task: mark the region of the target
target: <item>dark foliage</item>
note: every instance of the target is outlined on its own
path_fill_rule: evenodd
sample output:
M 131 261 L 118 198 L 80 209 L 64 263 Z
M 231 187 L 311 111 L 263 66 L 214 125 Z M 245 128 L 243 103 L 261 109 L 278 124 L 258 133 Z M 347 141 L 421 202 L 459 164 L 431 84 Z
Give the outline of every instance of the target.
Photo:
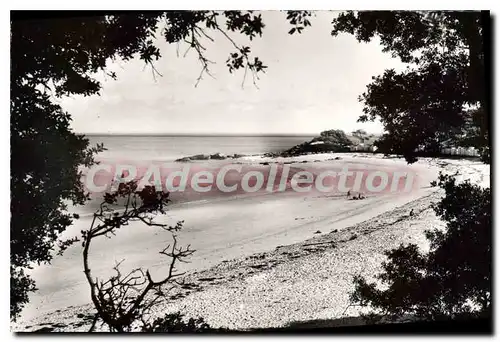
M 167 314 L 163 317 L 157 318 L 153 321 L 151 325 L 143 327 L 142 332 L 152 332 L 159 333 L 157 332 L 180 333 L 204 333 L 214 331 L 202 318 L 190 318 L 186 321 L 183 314 L 176 312 L 177 313 Z
M 358 41 L 367 42 L 378 36 L 385 50 L 409 65 L 406 71 L 398 73 L 394 70 L 386 70 L 382 76 L 375 77 L 360 99 L 365 104 L 364 113 L 358 121 L 381 119 L 386 132 L 376 144 L 381 152 L 402 154 L 409 163 L 416 162 L 418 154 L 437 155 L 443 145 L 473 146 L 479 149 L 485 163 L 490 163 L 490 153 L 487 92 L 485 69 L 487 35 L 490 28 L 489 12 L 394 12 L 380 11 L 376 12 L 344 12 L 334 19 L 332 36 L 342 32 L 354 35 Z M 430 253 L 423 253 L 412 244 L 386 252 L 388 261 L 383 264 L 384 272 L 377 277 L 387 288 L 381 289 L 360 277 L 355 278 L 356 289 L 352 296 L 354 303 L 372 306 L 378 313 L 395 317 L 410 314 L 427 319 L 432 319 L 483 316 L 490 317 L 491 311 L 491 194 L 489 189 L 483 189 L 468 182 L 457 184 L 452 176 L 441 176 L 438 183 L 447 193 L 434 210 L 448 224 L 444 231 L 436 230 L 426 233 L 431 245 Z
M 430 253 L 422 253 L 415 244 L 402 245 L 398 248 L 387 252 L 388 261 L 382 264 L 384 271 L 376 277 L 388 288 L 381 289 L 374 283 L 368 283 L 360 276 L 355 277 L 355 290 L 351 297 L 353 302 L 362 305 L 368 305 L 375 309 L 378 313 L 396 318 L 406 314 L 410 314 L 420 318 L 434 320 L 440 319 L 473 318 L 491 317 L 491 196 L 490 189 L 484 189 L 467 181 L 457 184 L 453 176 L 440 175 L 438 185 L 446 191 L 445 197 L 433 208 L 437 215 L 447 223 L 445 230 L 435 229 L 425 234 L 430 242 Z
M 92 163 L 92 154 L 102 147 L 88 148 L 88 140 L 79 135 L 73 134 L 69 129 L 69 116 L 58 106 L 51 103 L 48 95 L 28 85 L 20 85 L 12 84 L 11 89 L 11 229 L 10 233 L 11 247 L 11 315 L 15 316 L 19 313 L 22 305 L 28 301 L 27 292 L 34 290 L 34 283 L 22 269 L 31 267 L 34 263 L 49 262 L 52 258 L 51 251 L 60 233 L 73 222 L 73 216 L 66 212 L 67 201 L 71 201 L 75 204 L 84 204 L 86 197 L 80 180 L 81 172 L 78 168 L 79 165 L 88 166 Z
M 485 38 L 490 26 L 489 13 L 471 12 L 453 12 L 365 11 L 357 12 L 347 11 L 334 18 L 332 35 L 343 33 L 353 34 L 359 42 L 368 42 L 376 37 L 380 38 L 384 50 L 408 64 L 407 70 L 399 73 L 394 70 L 386 70 L 384 74 L 373 78 L 373 82 L 367 86 L 367 91 L 359 97 L 364 106 L 364 112 L 359 121 L 380 119 L 386 131 L 379 144 L 386 152 L 404 155 L 408 162 L 415 162 L 417 150 L 425 149 L 432 151 L 439 147 L 442 142 L 450 139 L 462 132 L 467 120 L 467 107 L 481 108 L 474 124 L 481 132 L 475 146 L 479 148 L 485 161 L 489 160 L 489 141 L 488 108 L 485 66 Z
M 364 130 L 360 129 L 359 129 L 352 132 L 351 131 L 352 136 L 353 136 L 359 139 L 361 143 L 365 143 L 363 142 L 371 136 Z
M 471 335 L 484 334 L 491 334 L 493 330 L 492 320 L 484 318 L 478 319 L 469 319 L 443 320 L 428 322 L 422 321 L 401 323 L 367 324 L 358 317 L 350 317 L 337 320 L 317 320 L 301 322 L 295 322 L 285 327 L 271 328 L 260 328 L 242 332 L 245 333 L 287 334 L 293 335 L 302 334 L 370 334 L 399 335 L 428 334 L 432 335 L 441 334 L 467 334 Z

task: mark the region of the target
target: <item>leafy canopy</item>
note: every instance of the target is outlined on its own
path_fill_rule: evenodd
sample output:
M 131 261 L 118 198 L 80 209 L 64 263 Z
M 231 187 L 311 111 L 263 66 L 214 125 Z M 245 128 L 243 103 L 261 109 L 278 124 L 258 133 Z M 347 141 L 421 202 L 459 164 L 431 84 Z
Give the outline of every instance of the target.
M 364 104 L 364 114 L 358 121 L 380 119 L 386 131 L 378 144 L 383 152 L 402 154 L 408 162 L 415 162 L 419 149 L 437 152 L 443 144 L 458 144 L 480 148 L 484 163 L 490 163 L 489 124 L 487 114 L 489 109 L 485 70 L 488 56 L 486 49 L 490 27 L 489 12 L 342 12 L 333 22 L 333 34 L 346 33 L 354 35 L 358 41 L 367 42 L 378 36 L 385 50 L 409 65 L 405 71 L 386 70 L 383 75 L 375 77 L 359 100 Z M 453 176 L 441 175 L 437 184 L 445 191 L 445 196 L 433 209 L 446 224 L 445 230 L 434 229 L 426 233 L 431 245 L 430 253 L 422 253 L 415 244 L 403 245 L 386 253 L 388 259 L 383 265 L 383 271 L 377 277 L 385 288 L 381 288 L 375 283 L 368 283 L 363 277 L 355 276 L 355 290 L 350 297 L 354 303 L 372 307 L 376 313 L 396 318 L 408 314 L 427 319 L 491 316 L 491 191 L 467 181 L 459 184 Z
M 237 45 L 229 34 L 240 34 L 251 40 L 262 35 L 264 26 L 261 15 L 252 11 L 191 11 L 100 13 L 93 16 L 73 15 L 63 12 L 29 14 L 13 11 L 11 15 L 11 227 L 11 316 L 14 320 L 28 301 L 28 292 L 36 290 L 34 281 L 26 274 L 25 269 L 52 259 L 52 252 L 58 241 L 58 237 L 76 218 L 67 212 L 67 204 L 83 205 L 88 198 L 81 181 L 81 167 L 93 165 L 95 153 L 103 150 L 102 144 L 91 148 L 88 141 L 83 135 L 75 134 L 70 127 L 70 115 L 61 108 L 56 100 L 62 96 L 73 95 L 98 95 L 102 84 L 93 76 L 100 71 L 115 79 L 115 73 L 106 71 L 106 63 L 118 59 L 126 61 L 137 57 L 144 61 L 151 69 L 153 76 L 158 75 L 153 63 L 161 57 L 160 49 L 154 44 L 160 38 L 170 43 L 185 43 L 198 57 L 201 67 L 198 83 L 204 74 L 210 74 L 209 66 L 212 62 L 205 57 L 204 41 L 212 41 L 211 33 L 220 33 L 233 44 L 234 50 L 228 57 L 226 64 L 231 73 L 241 68 L 251 72 L 254 79 L 267 68 L 259 58 L 251 55 L 250 47 Z M 303 27 L 309 25 L 310 12 L 289 11 L 286 18 L 300 32 Z
M 481 140 L 476 142 L 476 147 L 480 148 L 485 161 L 489 159 L 489 129 L 487 116 L 488 108 L 485 68 L 485 40 L 487 43 L 490 22 L 488 13 L 472 12 L 449 12 L 369 11 L 357 12 L 350 11 L 339 14 L 333 21 L 332 36 L 342 33 L 353 34 L 359 42 L 368 42 L 378 37 L 385 51 L 409 65 L 402 73 L 390 68 L 382 75 L 373 77 L 373 82 L 368 85 L 366 92 L 359 97 L 364 106 L 363 114 L 358 120 L 362 122 L 380 119 L 386 131 L 379 144 L 384 152 L 401 154 L 410 162 L 415 162 L 417 150 L 422 148 L 432 151 L 438 149 L 442 142 L 453 138 L 463 130 L 470 108 L 476 108 L 479 115 L 474 123 L 481 131 Z

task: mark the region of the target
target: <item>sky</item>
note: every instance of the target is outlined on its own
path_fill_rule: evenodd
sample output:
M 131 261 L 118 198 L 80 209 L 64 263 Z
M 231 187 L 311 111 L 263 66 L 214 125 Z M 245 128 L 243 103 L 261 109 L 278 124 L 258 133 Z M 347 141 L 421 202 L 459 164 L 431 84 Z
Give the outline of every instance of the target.
M 380 123 L 356 123 L 363 107 L 358 98 L 365 90 L 372 77 L 382 74 L 386 68 L 403 69 L 403 64 L 386 53 L 382 53 L 379 42 L 359 43 L 350 35 L 331 36 L 331 20 L 337 14 L 330 12 L 316 12 L 316 17 L 311 19 L 312 27 L 307 27 L 301 35 L 287 35 L 290 27 L 285 14 L 277 11 L 265 11 L 262 15 L 265 26 L 262 37 L 249 42 L 247 38 L 236 33 L 230 34 L 237 43 L 249 45 L 252 49 L 252 54 L 259 57 L 268 68 L 265 74 L 261 74 L 256 88 L 249 73 L 243 86 L 244 70 L 231 74 L 224 63 L 233 47 L 221 34 L 210 33 L 215 42 L 204 41 L 207 57 L 217 63 L 209 67 L 215 79 L 206 75 L 196 88 L 196 81 L 202 68 L 193 49 L 184 57 L 187 45 L 169 44 L 160 39 L 156 42 L 163 56 L 154 66 L 162 76 L 153 77 L 151 68 L 138 59 L 126 62 L 109 63 L 109 69 L 116 72 L 118 79 L 105 78 L 102 72 L 95 76 L 102 81 L 101 96 L 63 98 L 61 105 L 73 116 L 72 126 L 76 132 L 100 134 L 274 134 L 316 134 L 327 129 L 342 129 L 348 132 L 360 128 L 372 133 L 381 133 L 383 129 Z

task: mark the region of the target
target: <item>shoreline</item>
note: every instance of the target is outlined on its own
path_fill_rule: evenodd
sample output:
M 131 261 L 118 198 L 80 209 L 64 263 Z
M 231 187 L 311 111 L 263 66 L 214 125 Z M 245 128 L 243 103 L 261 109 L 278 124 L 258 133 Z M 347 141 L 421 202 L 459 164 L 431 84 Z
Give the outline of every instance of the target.
M 270 290 L 276 293 L 269 295 L 280 299 L 266 299 L 264 306 L 286 302 L 284 296 L 290 300 L 297 296 L 297 290 L 287 294 L 283 294 L 291 284 L 305 290 L 303 272 L 318 274 L 320 278 L 332 280 L 332 276 L 327 276 L 321 266 L 329 253 L 343 258 L 341 268 L 345 268 L 345 263 L 355 255 L 362 260 L 359 253 L 364 250 L 370 256 L 373 252 L 374 234 L 391 234 L 392 229 L 396 232 L 403 233 L 408 237 L 416 232 L 400 230 L 398 224 L 412 224 L 407 219 L 393 216 L 408 215 L 409 211 L 416 208 L 412 221 L 416 221 L 429 214 L 430 206 L 429 199 L 436 199 L 440 197 L 439 191 L 432 191 L 430 194 L 353 226 L 340 230 L 335 229 L 325 234 L 313 237 L 294 244 L 276 246 L 273 250 L 230 260 L 225 260 L 210 268 L 189 273 L 180 279 L 195 286 L 179 287 L 169 293 L 169 297 L 158 305 L 157 310 L 162 314 L 179 310 L 188 317 L 203 317 L 211 326 L 233 329 L 253 329 L 285 326 L 294 322 L 317 319 L 333 319 L 356 316 L 360 313 L 346 310 L 347 306 L 340 305 L 332 308 L 338 314 L 328 316 L 303 315 L 297 318 L 296 311 L 290 312 L 286 311 L 272 316 L 268 323 L 282 323 L 277 325 L 271 325 L 260 322 L 247 322 L 246 314 L 250 301 L 253 312 L 263 310 L 252 292 L 261 292 L 268 297 Z M 82 305 L 48 313 L 43 319 L 36 318 L 24 326 L 25 331 L 35 330 L 49 327 L 55 331 L 87 331 L 90 325 L 93 309 L 93 305 Z M 379 256 L 368 262 L 372 267 L 382 260 Z M 414 236 L 414 243 L 419 241 L 421 246 L 425 246 L 423 235 L 419 238 Z M 392 244 L 400 241 L 391 235 Z M 371 241 L 371 248 L 366 248 L 366 241 Z M 372 275 L 375 270 L 370 270 L 363 275 Z M 333 293 L 344 293 L 342 289 L 337 289 Z M 306 265 L 311 262 L 315 263 L 314 268 Z M 260 317 L 256 314 L 248 314 L 253 318 Z M 365 260 L 354 264 L 367 264 Z M 257 288 L 263 286 L 267 289 L 262 291 Z M 299 291 L 303 297 L 306 291 Z M 234 313 L 228 315 L 228 308 Z M 379 252 L 386 249 L 385 245 Z M 282 317 L 287 317 L 284 323 Z M 287 276 L 294 273 L 294 277 Z M 231 324 L 232 319 L 237 322 Z M 338 315 L 339 310 L 343 315 Z
M 235 279 L 254 277 L 260 273 L 270 271 L 264 267 L 250 267 L 248 263 L 252 260 L 260 260 L 264 262 L 271 260 L 278 249 L 284 250 L 292 250 L 301 244 L 315 242 L 306 242 L 309 240 L 320 239 L 333 233 L 328 230 L 328 227 L 338 226 L 336 235 L 340 236 L 347 234 L 361 225 L 370 226 L 376 221 L 376 218 L 385 215 L 396 215 L 398 208 L 406 206 L 419 201 L 426 194 L 421 194 L 412 198 L 408 198 L 405 203 L 393 203 L 385 207 L 380 205 L 377 201 L 373 202 L 376 207 L 371 208 L 368 201 L 350 201 L 353 202 L 361 202 L 362 205 L 354 211 L 349 211 L 342 215 L 338 219 L 337 223 L 333 223 L 332 218 L 326 220 L 321 218 L 322 213 L 330 212 L 330 217 L 332 209 L 324 204 L 334 203 L 335 199 L 325 197 L 316 199 L 312 198 L 309 199 L 311 206 L 314 202 L 314 207 L 310 207 L 299 201 L 297 197 L 289 196 L 282 196 L 270 197 L 270 201 L 259 196 L 252 198 L 231 199 L 229 202 L 223 201 L 217 205 L 211 201 L 200 203 L 187 205 L 186 203 L 171 209 L 180 216 L 192 216 L 191 219 L 197 219 L 200 214 L 209 212 L 212 210 L 235 210 L 235 216 L 226 216 L 225 219 L 215 219 L 214 224 L 218 229 L 214 231 L 212 230 L 210 234 L 215 233 L 215 237 L 214 242 L 221 243 L 222 250 L 218 252 L 219 257 L 214 257 L 212 252 L 209 249 L 201 251 L 200 260 L 204 258 L 212 258 L 206 262 L 197 263 L 203 267 L 194 267 L 187 276 L 196 277 L 206 280 L 197 280 L 198 283 L 201 283 L 204 290 L 209 290 L 203 284 L 217 285 L 218 282 L 223 283 L 225 282 L 217 279 L 218 277 L 226 278 L 232 281 Z M 254 235 L 244 231 L 235 231 L 235 237 L 241 237 L 236 245 L 223 247 L 225 243 L 217 240 L 226 235 L 224 227 L 218 227 L 222 222 L 226 226 L 237 226 L 239 222 L 243 223 L 244 221 L 235 220 L 243 211 L 243 216 L 247 209 L 250 216 L 258 207 L 257 212 L 261 213 L 260 209 L 269 210 L 269 214 L 288 210 L 287 208 L 293 208 L 298 214 L 301 211 L 300 206 L 304 207 L 306 213 L 310 214 L 311 218 L 303 217 L 299 215 L 288 213 L 281 225 L 284 229 L 283 232 L 276 235 L 269 235 L 269 232 L 264 227 L 260 234 L 257 232 L 255 236 L 267 232 L 267 236 L 259 236 L 260 240 L 252 240 Z M 446 165 L 438 166 L 441 164 L 451 165 L 451 171 L 457 168 L 461 168 L 465 167 L 471 169 L 463 173 L 472 176 L 477 175 L 476 180 L 483 181 L 484 177 L 479 170 L 474 169 L 474 163 L 464 162 L 459 162 L 451 160 L 426 160 L 421 162 L 421 167 L 436 167 L 446 169 Z M 77 313 L 84 314 L 85 307 L 90 308 L 92 306 L 84 305 L 79 305 L 68 308 L 60 307 L 56 310 L 48 310 L 49 308 L 44 305 L 45 318 L 60 323 L 69 319 L 68 315 L 74 317 Z M 240 317 L 240 325 L 236 324 L 232 325 L 217 321 L 217 314 L 213 311 L 205 312 L 194 304 L 196 299 L 189 300 L 190 306 L 188 312 L 196 317 L 196 313 L 203 313 L 202 317 L 206 318 L 208 323 L 217 324 L 221 324 L 236 328 L 241 327 L 246 327 L 241 322 L 242 317 Z M 34 323 L 37 322 L 41 323 L 40 318 L 42 311 L 25 320 L 19 322 L 20 324 L 15 324 L 22 330 L 15 330 L 20 331 L 34 328 Z M 283 264 L 303 260 L 313 253 L 306 251 L 306 253 L 298 254 L 294 254 L 290 252 L 292 256 L 290 260 L 283 262 Z M 279 314 L 290 320 L 294 320 L 294 314 L 285 310 Z M 225 276 L 218 276 L 216 272 L 224 274 L 224 270 L 231 268 L 236 274 L 229 273 Z M 308 156 L 294 157 L 296 159 L 318 159 L 317 155 Z M 252 325 L 257 328 L 267 326 L 256 321 Z M 361 239 L 356 238 L 351 241 L 345 242 L 347 245 L 359 242 Z M 262 161 L 262 157 L 258 157 L 248 161 L 252 163 Z M 197 231 L 194 237 L 201 235 L 201 239 L 204 239 L 203 231 Z M 432 193 L 434 189 L 429 188 L 422 190 L 424 193 Z M 254 247 L 245 250 L 240 248 L 248 244 Z M 244 269 L 250 269 L 255 271 L 252 273 L 245 273 Z M 65 330 L 65 327 L 55 327 L 54 330 Z M 239 317 L 238 310 L 233 311 L 235 317 Z M 360 246 L 360 250 L 368 249 L 369 246 Z M 307 315 L 302 315 L 300 319 L 308 319 Z M 133 251 L 129 249 L 124 251 L 126 254 Z M 206 291 L 197 291 L 198 296 Z M 148 236 L 139 238 L 147 241 Z M 322 231 L 319 235 L 314 233 L 318 230 Z M 286 236 L 291 234 L 296 235 L 291 238 Z M 198 299 L 198 302 L 202 303 L 207 301 Z M 180 243 L 185 242 L 181 235 Z M 190 293 L 191 299 L 197 296 Z M 274 266 L 285 267 L 278 263 Z M 228 242 L 233 245 L 235 242 L 229 242 L 233 240 L 229 239 Z M 244 285 L 248 287 L 248 283 L 244 281 Z M 246 264 L 240 260 L 247 260 Z M 232 261 L 227 261 L 227 256 Z M 208 302 L 213 303 L 212 298 Z M 206 279 L 215 278 L 212 280 L 207 280 Z M 239 295 L 244 297 L 244 293 Z M 276 208 L 275 205 L 281 205 Z M 188 227 L 188 230 L 194 228 Z M 58 267 L 64 267 L 63 264 Z M 372 243 L 369 239 L 367 242 Z M 268 283 L 267 279 L 264 283 Z M 86 292 L 89 289 L 85 288 Z M 263 311 L 263 308 L 258 309 Z M 340 154 L 333 154 L 334 156 Z M 268 206 L 271 204 L 275 206 Z M 369 207 L 368 209 L 362 207 Z M 312 249 L 310 247 L 305 249 Z M 30 328 L 26 327 L 27 324 Z M 74 328 L 80 328 L 72 326 Z M 260 222 L 265 223 L 265 221 Z M 273 264 L 273 262 L 268 263 Z

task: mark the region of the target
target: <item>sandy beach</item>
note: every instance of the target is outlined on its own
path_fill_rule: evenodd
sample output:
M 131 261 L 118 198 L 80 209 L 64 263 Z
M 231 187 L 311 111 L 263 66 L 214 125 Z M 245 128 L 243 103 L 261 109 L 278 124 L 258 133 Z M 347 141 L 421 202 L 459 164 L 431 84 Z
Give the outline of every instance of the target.
M 173 204 L 165 216 L 157 217 L 158 221 L 174 225 L 178 220 L 184 220 L 184 228 L 178 234 L 178 242 L 183 245 L 189 244 L 196 250 L 189 263 L 179 265 L 179 270 L 187 272 L 186 281 L 198 284 L 194 289 L 177 289 L 157 310 L 158 314 L 178 310 L 190 317 L 202 316 L 211 326 L 242 329 L 285 325 L 295 321 L 338 318 L 358 315 L 357 308 L 349 306 L 348 299 L 354 273 L 371 276 L 379 270 L 383 251 L 397 246 L 401 243 L 413 242 L 426 247 L 423 231 L 442 224 L 429 206 L 442 195 L 437 187 L 431 187 L 430 182 L 436 179 L 439 171 L 450 173 L 459 172 L 459 177 L 480 184 L 489 185 L 489 167 L 478 161 L 424 158 L 409 167 L 402 159 L 359 153 L 310 155 L 290 158 L 241 157 L 237 162 L 255 165 L 264 162 L 289 163 L 298 167 L 319 168 L 346 163 L 362 163 L 367 169 L 394 168 L 409 168 L 418 175 L 418 187 L 408 193 L 381 194 L 358 201 L 349 201 L 344 194 L 326 195 L 310 193 L 298 195 L 292 192 L 274 193 L 215 198 L 205 201 Z M 13 328 L 17 331 L 28 331 L 48 327 L 55 331 L 75 331 L 88 329 L 88 323 L 81 319 L 92 312 L 88 287 L 82 271 L 81 245 L 75 245 L 50 264 L 36 267 L 32 273 L 39 290 L 30 296 L 30 302 Z M 114 265 L 123 259 L 123 268 L 148 267 L 154 276 L 163 272 L 168 263 L 157 253 L 171 241 L 170 233 L 136 224 L 123 228 L 114 238 L 96 241 L 91 252 L 92 272 L 100 278 L 110 275 Z M 64 234 L 71 237 L 90 224 L 90 216 L 81 219 Z M 408 213 L 413 209 L 416 214 L 410 217 Z

